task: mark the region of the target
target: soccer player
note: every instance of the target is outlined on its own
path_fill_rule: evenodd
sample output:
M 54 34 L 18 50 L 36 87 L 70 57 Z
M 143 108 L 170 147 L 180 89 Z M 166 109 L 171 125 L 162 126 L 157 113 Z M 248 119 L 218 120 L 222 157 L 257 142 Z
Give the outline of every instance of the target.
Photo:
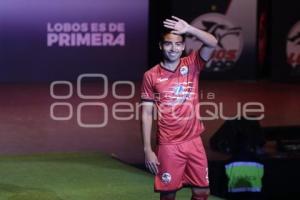
M 202 123 L 199 119 L 199 104 L 198 85 L 199 75 L 205 64 L 210 58 L 217 44 L 216 38 L 209 33 L 202 30 L 197 29 L 178 17 L 172 16 L 172 19 L 167 19 L 162 23 L 168 31 L 163 33 L 159 46 L 162 52 L 163 58 L 161 62 L 153 67 L 144 74 L 141 91 L 142 107 L 142 125 L 143 141 L 146 167 L 155 175 L 155 191 L 160 193 L 160 200 L 174 200 L 176 196 L 176 191 L 185 186 L 190 186 L 192 189 L 192 200 L 207 200 L 209 193 L 208 168 L 206 155 L 200 135 L 204 131 L 204 127 Z M 186 57 L 180 58 L 185 48 L 185 35 L 190 35 L 203 43 L 199 50 L 193 51 Z M 151 146 L 151 133 L 154 108 L 156 108 L 158 113 L 157 136 L 157 149 L 154 153 Z

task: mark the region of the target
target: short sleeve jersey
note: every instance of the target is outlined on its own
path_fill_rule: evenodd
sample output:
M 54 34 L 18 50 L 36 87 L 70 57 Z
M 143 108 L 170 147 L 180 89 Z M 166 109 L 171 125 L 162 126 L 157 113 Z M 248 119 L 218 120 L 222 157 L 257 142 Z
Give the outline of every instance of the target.
M 199 136 L 204 131 L 204 127 L 199 117 L 200 110 L 199 103 L 198 87 L 199 79 L 199 75 L 205 64 L 204 60 L 200 58 L 199 51 L 192 51 L 189 55 L 180 59 L 180 63 L 174 71 L 171 71 L 158 64 L 147 71 L 144 74 L 141 90 L 141 101 L 151 101 L 155 103 L 158 117 L 157 140 L 158 144 L 168 144 L 185 142 Z

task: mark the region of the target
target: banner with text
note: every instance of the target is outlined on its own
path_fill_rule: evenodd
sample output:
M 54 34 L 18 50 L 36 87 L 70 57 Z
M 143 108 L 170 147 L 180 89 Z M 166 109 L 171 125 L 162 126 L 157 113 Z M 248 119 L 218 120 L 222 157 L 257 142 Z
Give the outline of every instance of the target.
M 41 82 L 57 80 L 75 80 L 81 73 L 99 73 L 107 75 L 112 80 L 139 80 L 147 66 L 148 0 L 127 0 L 125 4 L 123 0 L 112 0 L 108 1 L 96 0 L 54 0 L 50 1 L 44 0 L 2 0 L 0 3 L 0 82 Z

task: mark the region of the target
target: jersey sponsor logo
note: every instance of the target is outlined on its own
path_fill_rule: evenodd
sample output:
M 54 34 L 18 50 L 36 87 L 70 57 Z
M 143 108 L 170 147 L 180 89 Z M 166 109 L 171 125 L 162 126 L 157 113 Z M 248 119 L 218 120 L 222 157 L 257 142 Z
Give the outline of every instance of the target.
M 164 91 L 163 95 L 162 96 L 165 100 L 164 105 L 173 106 L 184 103 L 187 100 L 192 100 L 196 95 L 195 91 L 194 93 L 193 90 L 193 82 L 183 82 L 179 83 L 173 84 L 173 86 Z
M 170 183 L 172 179 L 172 178 L 170 173 L 166 172 L 167 173 L 163 173 L 161 177 L 161 181 L 166 184 Z
M 298 21 L 290 30 L 287 39 L 286 53 L 287 55 L 287 63 L 293 68 L 291 69 L 299 70 L 299 74 L 300 72 L 300 21 Z
M 210 61 L 206 63 L 204 71 L 211 71 L 215 72 L 220 71 L 226 71 L 232 69 L 239 58 L 243 48 L 243 41 L 242 28 L 238 26 L 230 19 L 226 16 L 219 13 L 209 13 L 200 16 L 195 19 L 191 22 L 192 25 L 202 30 L 204 30 L 212 34 L 217 38 L 218 42 L 217 46 Z M 192 50 L 196 50 L 203 44 L 199 41 L 194 38 L 186 38 L 186 50 L 188 54 Z
M 175 87 L 174 88 L 174 94 L 177 96 L 183 94 L 183 93 L 185 90 L 184 86 L 183 85 L 179 85 Z

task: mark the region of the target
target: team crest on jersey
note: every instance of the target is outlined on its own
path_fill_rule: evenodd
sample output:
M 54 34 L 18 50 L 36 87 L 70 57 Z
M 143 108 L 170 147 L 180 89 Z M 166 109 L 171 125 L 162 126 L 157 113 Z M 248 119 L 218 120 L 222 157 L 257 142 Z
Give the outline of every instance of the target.
M 172 178 L 170 173 L 166 173 L 168 172 L 164 173 L 163 173 L 161 177 L 162 182 L 166 184 L 170 183 Z
M 180 74 L 182 75 L 186 75 L 188 72 L 188 67 L 186 66 L 182 66 L 180 69 Z

